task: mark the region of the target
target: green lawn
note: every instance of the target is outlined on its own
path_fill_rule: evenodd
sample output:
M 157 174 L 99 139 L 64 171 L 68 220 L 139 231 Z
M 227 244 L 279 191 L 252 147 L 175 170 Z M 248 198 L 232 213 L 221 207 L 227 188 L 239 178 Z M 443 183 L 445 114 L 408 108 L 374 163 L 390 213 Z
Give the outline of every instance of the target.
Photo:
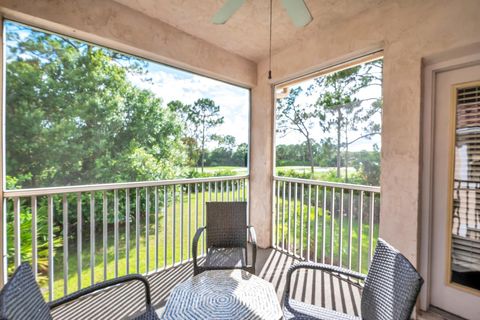
M 195 198 L 193 187 L 190 198 L 191 210 L 191 217 L 188 208 L 188 195 L 184 191 L 183 202 L 183 215 L 181 212 L 179 192 L 177 189 L 177 199 L 175 203 L 175 216 L 173 212 L 173 206 L 170 201 L 167 210 L 167 250 L 165 250 L 165 241 L 163 207 L 159 208 L 158 235 L 158 263 L 155 259 L 156 252 L 155 239 L 155 215 L 153 209 L 150 214 L 149 241 L 149 256 L 148 271 L 155 271 L 157 264 L 159 269 L 172 265 L 174 261 L 174 250 L 176 263 L 189 258 L 189 247 L 198 226 L 204 225 L 204 218 L 203 214 L 204 202 L 217 199 L 221 201 L 221 192 L 205 192 L 205 200 L 202 193 L 198 192 L 198 198 Z M 90 253 L 90 236 L 88 227 L 84 227 L 82 246 L 82 263 L 81 283 L 84 288 L 91 284 Z M 78 291 L 77 261 L 76 238 L 69 239 L 68 274 L 68 292 Z M 95 283 L 104 280 L 103 243 L 102 224 L 96 226 L 97 231 L 95 235 L 95 262 L 94 273 Z M 54 291 L 54 299 L 64 295 L 63 248 L 56 248 L 54 266 L 55 270 Z M 146 218 L 143 214 L 140 223 L 139 260 L 138 273 L 147 273 L 146 224 Z M 114 247 L 114 233 L 113 226 L 109 225 L 108 232 L 106 279 L 114 278 L 115 272 Z M 118 272 L 119 276 L 126 274 L 126 234 L 125 224 L 121 223 L 119 227 L 119 247 Z M 137 272 L 136 258 L 137 254 L 135 232 L 135 224 L 132 220 L 130 224 L 130 242 L 129 267 L 130 273 Z M 224 192 L 224 200 L 238 199 L 238 191 Z M 48 295 L 48 288 L 45 283 L 42 289 L 45 295 Z M 173 221 L 175 221 L 175 238 L 173 234 Z M 190 242 L 188 237 L 190 220 Z M 199 246 L 199 254 L 204 249 Z M 195 214 L 198 202 L 198 215 Z M 243 200 L 243 192 L 241 191 L 240 196 Z
M 214 175 L 218 172 L 227 171 L 232 171 L 235 175 L 241 175 L 248 174 L 248 169 L 245 167 L 223 166 L 217 166 L 215 167 L 204 167 L 204 173 Z M 309 166 L 277 166 L 275 170 L 277 176 L 281 172 L 294 172 L 297 174 L 301 174 L 308 175 L 311 170 Z M 334 167 L 314 167 L 314 174 L 313 178 L 319 180 L 326 180 L 329 173 L 337 169 Z M 349 176 L 353 175 L 357 172 L 355 168 L 349 166 L 348 170 Z M 201 172 L 201 167 L 196 167 L 198 168 L 194 168 L 197 172 Z M 345 170 L 342 166 L 341 171 L 343 177 Z
M 325 263 L 332 263 L 339 266 L 341 257 L 341 262 L 343 267 L 350 267 L 354 270 L 366 273 L 368 269 L 368 262 L 370 247 L 370 229 L 368 219 L 363 219 L 362 223 L 361 238 L 359 236 L 359 228 L 358 213 L 354 212 L 350 229 L 349 218 L 345 211 L 342 220 L 338 211 L 334 215 L 333 221 L 328 204 L 324 220 L 322 206 L 320 203 L 315 220 L 315 209 L 313 203 L 308 214 L 308 205 L 306 199 L 302 211 L 300 199 L 297 202 L 297 210 L 295 210 L 293 197 L 289 204 L 288 198 L 285 201 L 285 211 L 283 211 L 284 203 L 281 196 L 274 205 L 276 206 L 274 220 L 278 220 L 277 228 L 274 231 L 275 242 L 279 247 L 294 253 L 299 256 L 307 257 L 308 251 L 310 254 L 310 259 L 313 260 L 315 255 L 315 226 L 317 226 L 317 261 L 322 263 L 322 257 L 325 257 Z M 378 223 L 374 223 L 373 227 L 372 248 L 375 248 L 379 230 Z M 288 208 L 290 204 L 290 231 L 288 227 Z M 361 252 L 360 258 L 361 268 L 359 268 L 359 248 Z M 349 248 L 349 235 L 351 231 L 351 245 Z M 350 265 L 348 257 L 350 249 L 351 254 Z M 278 205 L 279 210 L 277 219 L 276 209 Z M 323 243 L 325 247 L 325 252 L 323 256 Z M 303 234 L 302 231 L 302 214 L 303 216 Z M 288 246 L 288 241 L 290 235 L 290 246 Z M 302 240 L 303 242 L 303 251 L 301 251 Z M 342 244 L 342 249 L 340 254 L 340 244 Z M 331 260 L 332 254 L 333 247 L 333 261 Z M 333 222 L 333 235 L 332 232 L 332 220 Z M 310 230 L 308 227 L 310 221 Z M 339 227 L 341 222 L 342 228 Z
M 189 258 L 189 252 L 190 244 L 197 227 L 204 224 L 204 217 L 203 212 L 204 202 L 217 199 L 222 201 L 219 187 L 216 194 L 212 186 L 212 191 L 205 190 L 205 198 L 200 190 L 197 198 L 192 187 L 190 199 L 185 189 L 183 196 L 183 211 L 181 211 L 179 186 L 176 190 L 175 215 L 173 209 L 173 205 L 170 200 L 167 207 L 166 250 L 164 233 L 165 221 L 163 204 L 159 206 L 158 230 L 158 246 L 156 246 L 155 227 L 155 213 L 152 206 L 150 210 L 149 223 L 149 253 L 148 272 L 154 271 L 165 267 Z M 290 205 L 291 218 L 289 231 L 287 214 L 289 203 L 285 200 L 285 213 L 283 213 L 283 201 L 279 199 L 279 215 L 280 225 L 274 231 L 275 243 L 282 248 L 281 238 L 284 233 L 286 242 L 290 233 L 291 243 L 290 251 L 293 251 L 293 243 L 296 238 L 295 254 L 300 255 L 300 243 L 303 238 L 303 255 L 306 256 L 309 248 L 311 260 L 314 256 L 315 210 L 312 204 L 309 214 L 307 203 L 301 211 L 299 199 L 296 210 L 294 210 L 293 196 Z M 138 269 L 136 264 L 137 250 L 135 222 L 131 221 L 130 232 L 129 272 L 147 273 L 146 222 L 146 216 L 142 213 L 139 225 L 140 231 L 138 247 L 139 262 Z M 361 271 L 366 273 L 369 251 L 369 231 L 368 221 L 363 221 L 362 228 L 361 241 L 359 246 L 359 229 L 357 215 L 353 216 L 351 230 L 352 235 L 351 258 L 351 268 L 358 271 L 359 247 L 361 247 Z M 323 237 L 323 212 L 319 207 L 317 218 L 317 250 L 318 262 L 322 259 L 322 240 L 325 244 L 325 262 L 330 263 L 331 245 L 331 227 L 332 219 L 330 213 L 327 209 L 325 216 L 325 233 Z M 78 290 L 77 259 L 77 248 L 76 235 L 69 238 L 67 287 L 69 293 Z M 83 226 L 81 288 L 91 285 L 90 250 L 90 239 L 89 226 Z M 104 281 L 103 238 L 103 228 L 101 223 L 97 223 L 95 237 L 95 255 L 94 282 Z M 54 299 L 64 296 L 63 247 L 55 248 L 54 268 L 55 272 L 54 283 Z M 118 276 L 125 275 L 127 271 L 126 246 L 126 234 L 125 223 L 119 223 Z M 109 224 L 107 235 L 107 252 L 106 279 L 114 278 L 115 274 L 114 245 L 114 234 L 113 225 Z M 341 253 L 343 266 L 348 268 L 349 236 L 350 229 L 348 217 L 344 214 L 341 237 L 342 249 Z M 337 212 L 334 219 L 333 246 L 333 263 L 338 264 L 340 259 L 340 217 Z M 378 224 L 374 224 L 372 245 L 375 246 L 378 235 Z M 233 195 L 231 191 L 227 193 L 224 185 L 224 200 L 233 199 Z M 46 297 L 48 293 L 47 283 L 41 287 Z M 109 218 L 113 217 L 113 211 L 109 206 Z M 303 236 L 300 221 L 303 213 Z M 308 222 L 310 220 L 310 237 L 308 238 Z M 130 216 L 134 218 L 134 212 L 133 207 Z M 238 194 L 236 190 L 234 199 L 238 199 Z M 243 190 L 239 194 L 243 199 Z M 158 261 L 155 257 L 158 249 Z M 191 214 L 188 209 L 189 199 Z M 274 220 L 278 219 L 275 212 Z M 175 222 L 175 237 L 173 231 Z
M 204 167 L 204 173 L 214 174 L 215 173 L 221 171 L 232 171 L 237 175 L 241 175 L 248 174 L 248 168 L 244 167 L 228 166 L 216 166 L 214 167 Z M 198 168 L 191 168 L 196 170 L 197 172 L 201 172 L 201 167 L 196 167 Z

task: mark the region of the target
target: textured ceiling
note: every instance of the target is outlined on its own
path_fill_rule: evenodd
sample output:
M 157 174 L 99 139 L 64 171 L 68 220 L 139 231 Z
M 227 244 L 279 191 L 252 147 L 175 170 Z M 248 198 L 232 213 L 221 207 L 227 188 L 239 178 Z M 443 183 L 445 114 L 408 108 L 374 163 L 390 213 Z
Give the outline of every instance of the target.
M 210 22 L 212 15 L 223 5 L 226 0 L 113 0 L 151 17 L 162 21 L 192 35 L 253 61 L 258 61 L 267 56 L 269 47 L 268 40 L 269 0 L 248 0 L 233 16 L 225 25 L 215 25 Z M 381 3 L 388 0 L 309 0 L 305 1 L 314 19 L 310 24 L 303 28 L 296 28 L 292 23 L 279 0 L 273 0 L 273 52 L 278 51 L 299 39 L 306 37 L 316 28 L 322 28 L 334 24 L 343 22 L 365 11 L 374 9 Z

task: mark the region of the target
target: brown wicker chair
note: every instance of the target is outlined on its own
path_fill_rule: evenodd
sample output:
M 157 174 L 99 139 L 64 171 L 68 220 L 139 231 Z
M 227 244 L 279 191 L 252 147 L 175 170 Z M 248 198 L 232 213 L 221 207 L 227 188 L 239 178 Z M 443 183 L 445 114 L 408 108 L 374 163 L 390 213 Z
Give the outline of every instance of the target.
M 247 225 L 247 202 L 207 202 L 206 223 L 207 225 L 198 229 L 194 237 L 192 245 L 192 253 L 195 275 L 207 270 L 238 269 L 243 269 L 251 273 L 255 274 L 256 250 L 256 235 L 253 227 Z M 206 232 L 206 239 L 207 253 L 205 258 L 200 265 L 197 257 L 198 253 L 198 243 L 204 229 Z M 247 230 L 250 236 L 250 241 L 252 245 L 252 260 L 250 265 L 248 262 L 247 241 L 248 239 Z
M 284 320 L 301 319 L 332 319 L 355 320 L 369 319 L 384 320 L 409 320 L 419 293 L 424 281 L 408 259 L 382 239 L 378 239 L 377 246 L 367 275 L 361 274 L 354 271 L 335 266 L 317 263 L 304 262 L 295 264 L 289 268 L 287 273 L 284 300 Z M 345 281 L 356 280 L 364 282 L 361 298 L 361 317 L 354 316 L 297 301 L 290 297 L 290 286 L 293 272 L 300 269 L 310 269 L 317 270 L 345 277 L 339 278 Z
M 100 290 L 110 287 L 134 281 L 139 281 L 143 283 L 145 291 L 145 298 L 146 308 L 145 312 L 133 319 L 138 320 L 157 320 L 159 319 L 152 305 L 149 282 L 145 277 L 137 274 L 132 274 L 98 283 L 65 296 L 49 303 L 45 302 L 39 287 L 35 279 L 33 271 L 28 263 L 24 261 L 16 270 L 7 283 L 0 292 L 0 319 L 19 320 L 31 319 L 42 320 L 52 320 L 51 310 L 58 307 L 71 302 Z M 123 304 L 126 308 L 131 305 L 132 301 L 124 301 Z M 82 315 L 77 315 L 78 319 Z M 94 299 L 96 297 L 90 296 Z

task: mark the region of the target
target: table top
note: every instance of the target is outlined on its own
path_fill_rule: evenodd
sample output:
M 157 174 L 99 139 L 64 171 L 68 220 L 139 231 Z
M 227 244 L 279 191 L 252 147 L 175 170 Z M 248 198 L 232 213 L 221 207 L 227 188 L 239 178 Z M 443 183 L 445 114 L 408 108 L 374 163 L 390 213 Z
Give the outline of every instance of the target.
M 206 271 L 176 286 L 172 291 L 161 318 L 166 320 L 173 319 L 279 319 L 283 316 L 273 284 L 245 271 L 238 270 L 222 270 Z

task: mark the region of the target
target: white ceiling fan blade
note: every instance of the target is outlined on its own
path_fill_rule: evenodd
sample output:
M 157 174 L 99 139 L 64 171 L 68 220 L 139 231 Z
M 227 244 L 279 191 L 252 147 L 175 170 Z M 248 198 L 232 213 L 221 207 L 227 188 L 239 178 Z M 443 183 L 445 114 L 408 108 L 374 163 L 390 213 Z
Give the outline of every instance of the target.
M 215 24 L 222 24 L 226 23 L 231 16 L 242 6 L 245 1 L 246 0 L 228 0 L 218 12 L 213 16 L 212 21 Z
M 299 27 L 303 27 L 310 23 L 313 19 L 304 1 L 302 0 L 282 0 L 282 3 L 288 14 L 292 20 L 295 26 Z

